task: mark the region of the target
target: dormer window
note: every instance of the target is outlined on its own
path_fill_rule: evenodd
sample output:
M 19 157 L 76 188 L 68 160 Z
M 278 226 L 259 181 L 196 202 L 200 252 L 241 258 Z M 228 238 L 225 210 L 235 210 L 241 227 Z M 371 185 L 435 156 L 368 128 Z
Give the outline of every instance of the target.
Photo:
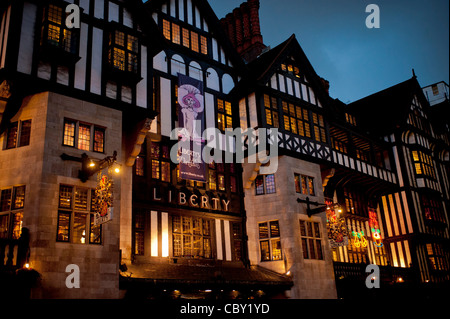
M 44 8 L 41 32 L 41 49 L 44 51 L 42 56 L 51 60 L 55 59 L 59 62 L 75 62 L 79 59 L 78 55 L 79 43 L 79 29 L 74 28 L 72 29 L 67 28 L 65 22 L 66 18 L 66 14 L 63 8 L 52 4 L 50 4 Z

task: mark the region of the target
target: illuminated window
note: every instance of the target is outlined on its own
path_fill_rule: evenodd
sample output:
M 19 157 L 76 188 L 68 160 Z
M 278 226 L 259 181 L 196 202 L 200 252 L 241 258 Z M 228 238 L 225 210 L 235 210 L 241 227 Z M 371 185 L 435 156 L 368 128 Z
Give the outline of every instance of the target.
M 104 141 L 105 135 L 104 137 L 105 131 L 103 128 L 94 127 L 94 146 L 93 151 L 103 153 L 104 151 Z
M 225 101 L 221 99 L 217 99 L 218 119 L 218 129 L 224 132 L 226 128 L 232 128 L 232 110 L 231 103 L 227 101 Z
M 210 163 L 212 164 L 209 164 L 208 175 L 209 189 L 212 190 L 217 190 L 217 176 L 214 163 Z
M 110 33 L 109 38 L 109 51 L 108 55 L 109 59 L 109 63 L 112 68 L 118 70 L 128 72 L 132 74 L 139 74 L 140 68 L 139 57 L 139 42 L 138 38 L 134 36 L 121 31 L 116 30 L 116 31 Z
M 347 143 L 335 137 L 331 137 L 331 141 L 332 147 L 336 150 L 345 154 L 347 154 Z
M 64 242 L 69 242 L 79 244 L 101 244 L 101 235 L 102 229 L 101 225 L 94 226 L 94 217 L 95 209 L 92 203 L 95 195 L 95 190 L 81 187 L 77 187 L 69 185 L 60 185 L 59 196 L 59 207 L 57 225 L 57 241 Z
M 105 129 L 100 127 L 95 126 L 90 124 L 81 123 L 77 121 L 65 119 L 64 123 L 63 136 L 63 145 L 66 146 L 75 147 L 81 150 L 98 152 L 103 154 L 105 151 Z
M 178 25 L 174 24 L 172 24 L 172 42 L 176 44 L 180 44 L 181 42 L 180 27 Z
M 298 193 L 315 196 L 314 179 L 315 178 L 298 174 L 294 174 L 294 179 L 296 192 Z
M 179 25 L 173 22 L 163 19 L 162 22 L 162 28 L 163 36 L 168 40 L 175 44 L 185 46 L 183 47 L 189 48 L 193 51 L 207 55 L 208 53 L 208 38 L 192 30 L 180 27 Z
M 189 217 L 176 215 L 172 215 L 172 222 L 173 244 L 173 257 L 185 257 L 210 259 L 212 258 L 211 227 L 211 220 L 197 217 Z
M 279 119 L 278 106 L 276 98 L 272 97 L 272 98 L 268 95 L 264 94 L 264 102 L 265 110 L 266 124 L 277 128 L 279 127 Z
M 145 158 L 141 156 L 139 156 L 136 158 L 135 165 L 135 174 L 138 176 L 145 176 Z
M 339 195 L 340 201 L 345 203 L 346 212 L 349 213 L 367 217 L 368 215 L 368 207 L 367 205 L 368 201 L 363 192 L 358 191 L 358 189 L 354 188 L 344 188 L 342 194 Z
M 346 121 L 348 123 L 354 126 L 356 126 L 356 120 L 354 116 L 348 113 L 345 113 Z
M 75 146 L 75 132 L 76 122 L 68 120 L 65 120 L 64 126 L 64 130 L 63 145 L 68 146 Z
M 285 130 L 299 135 L 304 136 L 311 138 L 311 128 L 309 122 L 309 115 L 308 110 L 287 102 L 282 100 L 283 117 L 284 127 Z
M 164 145 L 159 143 L 151 142 L 150 145 L 151 167 L 152 177 L 154 179 L 158 179 L 164 182 L 171 182 L 171 175 L 170 158 L 169 149 L 168 145 Z
M 78 55 L 79 29 L 74 28 L 70 29 L 66 27 L 66 14 L 63 8 L 50 4 L 44 10 L 41 44 L 46 44 L 52 47 L 61 49 L 66 52 Z
M 428 220 L 439 222 L 446 223 L 444 210 L 443 209 L 442 200 L 438 199 L 440 198 L 438 197 L 427 195 L 421 195 L 421 201 L 423 209 L 425 219 Z
M 22 231 L 23 212 L 25 200 L 25 186 L 17 186 L 0 190 L 0 238 L 9 239 L 19 239 Z
M 258 175 L 255 180 L 255 187 L 256 195 L 271 194 L 276 193 L 275 178 L 274 174 L 269 174 L 267 175 Z
M 165 20 L 163 20 L 163 33 L 164 37 L 168 40 L 171 40 L 171 25 L 169 21 Z
M 326 138 L 325 127 L 324 123 L 323 116 L 312 112 L 313 124 L 314 136 L 315 140 L 319 142 L 326 143 Z
M 280 260 L 282 259 L 282 255 L 280 235 L 280 231 L 278 219 L 277 221 L 263 222 L 258 224 L 260 247 L 260 251 L 261 261 Z
M 78 149 L 83 150 L 89 151 L 90 149 L 90 144 L 91 134 L 90 136 L 91 129 L 90 125 L 80 124 L 79 123 L 78 138 Z
M 442 244 L 434 243 L 427 243 L 426 246 L 426 251 L 428 259 L 429 264 L 433 270 L 447 271 L 449 270 L 448 257 L 446 256 L 446 252 Z
M 183 46 L 188 47 L 186 48 L 190 48 L 190 35 L 189 30 L 188 30 L 184 28 L 182 28 L 182 38 Z
M 134 254 L 137 255 L 144 255 L 144 248 L 145 244 L 144 243 L 145 221 L 145 213 L 140 211 L 139 212 L 135 212 L 133 215 L 133 231 L 134 233 L 133 238 Z
M 421 151 L 412 151 L 413 165 L 414 163 L 415 171 L 416 175 L 421 176 L 425 176 L 436 179 L 436 175 L 435 171 L 432 157 L 430 155 L 426 154 Z
M 192 31 L 191 32 L 191 50 L 193 50 L 195 52 L 199 52 L 199 48 L 198 35 L 196 32 Z
M 299 78 L 301 77 L 300 73 L 299 68 L 295 66 L 291 63 L 287 63 L 285 64 L 281 64 L 281 70 L 284 74 L 291 75 L 295 76 L 295 77 Z
M 203 36 L 200 36 L 201 53 L 207 55 L 208 53 L 208 49 L 207 38 Z
M 9 149 L 26 146 L 30 144 L 31 124 L 31 120 L 24 121 L 14 122 L 9 125 L 7 131 L 6 138 L 6 142 L 5 149 Z
M 234 255 L 234 259 L 238 261 L 242 260 L 242 230 L 241 223 L 236 222 L 232 222 L 233 240 Z
M 303 255 L 303 259 L 314 259 L 323 260 L 322 242 L 321 237 L 320 224 L 316 222 L 312 222 L 300 220 L 300 233 L 302 245 Z

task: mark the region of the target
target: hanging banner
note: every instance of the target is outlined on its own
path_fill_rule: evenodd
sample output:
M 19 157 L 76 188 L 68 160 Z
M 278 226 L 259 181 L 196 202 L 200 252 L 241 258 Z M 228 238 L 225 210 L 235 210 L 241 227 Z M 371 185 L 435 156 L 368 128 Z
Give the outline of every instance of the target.
M 379 227 L 378 221 L 377 214 L 376 210 L 372 209 L 369 208 L 369 227 L 370 225 L 372 235 L 373 243 L 376 247 L 381 247 L 383 246 L 381 234 L 381 231 Z
M 95 204 L 94 225 L 96 226 L 105 223 L 113 219 L 113 180 L 107 175 L 105 175 L 100 171 L 97 178 L 97 186 L 95 190 Z
M 202 154 L 205 142 L 202 138 L 202 134 L 205 128 L 204 101 L 203 82 L 178 73 L 178 121 L 180 130 L 178 134 L 179 142 L 179 146 L 178 153 L 180 161 L 179 167 L 180 169 L 180 178 L 188 180 L 193 180 L 203 182 L 207 182 L 206 173 L 206 165 L 202 158 Z
M 345 223 L 345 219 L 339 216 L 335 209 L 331 208 L 326 210 L 328 239 L 330 243 L 331 248 L 335 248 L 341 246 L 347 246 L 349 241 L 347 227 Z M 331 206 L 334 203 L 326 201 L 326 204 Z

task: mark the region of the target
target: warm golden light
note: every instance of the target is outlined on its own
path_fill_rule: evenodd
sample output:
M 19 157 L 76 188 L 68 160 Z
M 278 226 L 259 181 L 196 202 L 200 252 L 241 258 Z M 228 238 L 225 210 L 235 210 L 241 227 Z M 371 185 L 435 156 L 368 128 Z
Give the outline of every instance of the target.
M 25 266 L 26 269 L 29 269 L 30 266 L 29 263 L 26 263 Z
M 120 168 L 116 167 L 114 171 L 116 172 L 114 173 L 120 173 Z
M 95 167 L 95 163 L 91 160 L 89 164 L 90 167 Z

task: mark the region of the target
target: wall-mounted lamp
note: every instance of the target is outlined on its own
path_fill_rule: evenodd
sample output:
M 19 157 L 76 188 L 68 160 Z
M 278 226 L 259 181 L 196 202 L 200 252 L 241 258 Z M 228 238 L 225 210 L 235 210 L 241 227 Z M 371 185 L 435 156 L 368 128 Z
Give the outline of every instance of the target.
M 101 160 L 96 160 L 88 157 L 87 153 L 82 153 L 81 158 L 77 157 L 68 155 L 64 153 L 60 156 L 62 160 L 68 160 L 72 161 L 81 162 L 81 170 L 79 170 L 79 177 L 82 182 L 86 182 L 89 178 L 91 176 L 97 172 L 102 170 L 105 168 L 113 167 L 115 173 L 120 173 L 121 164 L 117 163 L 117 151 L 114 151 L 112 156 L 107 156 Z
M 307 214 L 309 218 L 313 215 L 324 212 L 327 210 L 332 209 L 336 209 L 338 213 L 342 213 L 342 209 L 340 205 L 337 203 L 329 205 L 330 204 L 322 204 L 317 202 L 313 202 L 309 200 L 309 197 L 306 197 L 306 200 L 301 199 L 297 197 L 297 202 L 300 203 L 306 203 L 307 205 Z M 311 205 L 318 206 L 323 206 L 317 208 L 311 209 Z

